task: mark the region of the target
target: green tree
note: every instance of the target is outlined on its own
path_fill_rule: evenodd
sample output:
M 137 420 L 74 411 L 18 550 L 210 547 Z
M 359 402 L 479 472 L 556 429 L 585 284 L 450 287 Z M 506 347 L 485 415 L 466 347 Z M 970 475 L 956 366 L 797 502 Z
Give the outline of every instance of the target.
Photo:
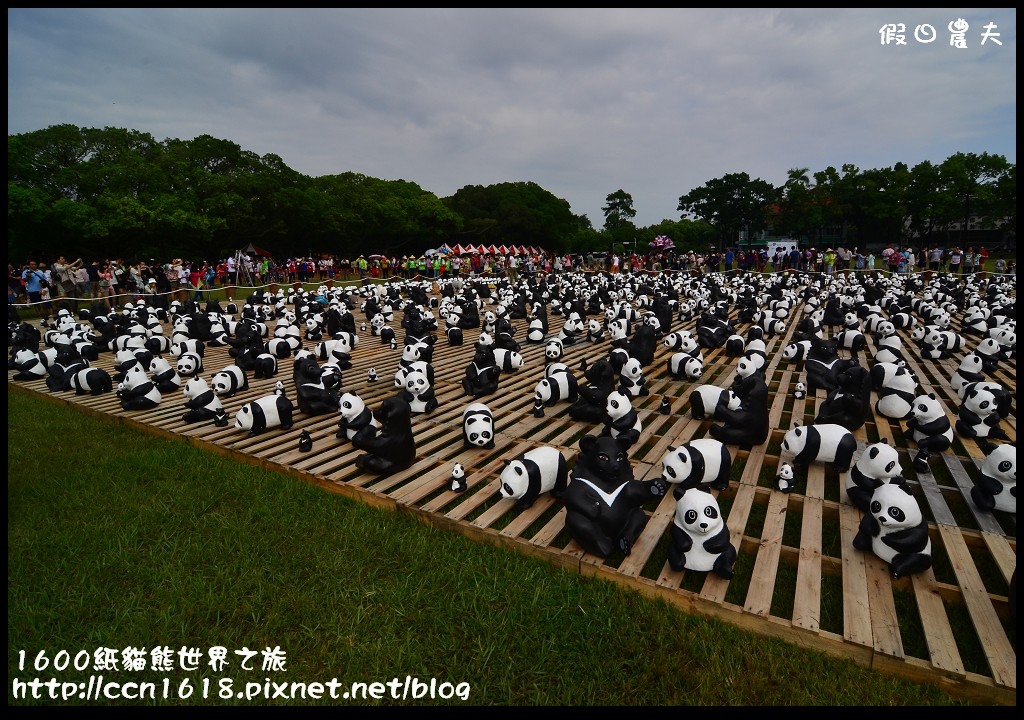
M 752 180 L 746 172 L 729 174 L 712 180 L 680 197 L 678 209 L 684 216 L 690 215 L 707 223 L 714 229 L 719 251 L 726 246 L 736 244 L 740 232 L 744 231 L 749 235 L 767 229 L 769 215 L 776 200 L 776 189 L 769 183 L 759 179 Z

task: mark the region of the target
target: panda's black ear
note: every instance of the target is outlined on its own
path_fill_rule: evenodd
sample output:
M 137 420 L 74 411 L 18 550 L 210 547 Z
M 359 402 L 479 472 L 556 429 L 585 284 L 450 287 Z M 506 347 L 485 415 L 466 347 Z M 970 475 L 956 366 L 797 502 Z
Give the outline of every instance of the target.
M 883 438 L 879 441 L 883 444 L 888 444 L 888 438 Z
M 930 393 L 929 392 L 928 397 L 934 400 L 935 399 L 937 399 L 935 393 Z
M 880 451 L 878 447 L 872 447 L 869 452 L 869 456 L 872 460 L 873 459 L 877 457 Z

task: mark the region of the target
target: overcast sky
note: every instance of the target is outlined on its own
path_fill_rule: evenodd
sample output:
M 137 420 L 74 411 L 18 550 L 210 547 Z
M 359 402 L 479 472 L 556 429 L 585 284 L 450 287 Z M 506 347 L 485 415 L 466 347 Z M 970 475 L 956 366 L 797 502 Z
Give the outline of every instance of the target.
M 386 180 L 404 179 L 445 198 L 464 186 L 529 180 L 570 203 L 572 211 L 602 228 L 607 195 L 621 189 L 632 195 L 638 226 L 679 219 L 678 198 L 712 179 L 740 171 L 779 186 L 793 167 L 817 171 L 850 163 L 863 170 L 944 159 L 957 152 L 990 152 L 1016 163 L 1016 11 L 1011 9 L 452 9 L 8 9 L 8 132 L 15 135 L 60 124 L 134 129 L 162 140 L 208 135 L 237 143 L 244 151 L 279 155 L 290 168 L 312 176 L 354 172 Z M 882 44 L 881 27 L 903 24 L 904 44 Z M 951 44 L 950 23 L 966 20 L 965 49 Z

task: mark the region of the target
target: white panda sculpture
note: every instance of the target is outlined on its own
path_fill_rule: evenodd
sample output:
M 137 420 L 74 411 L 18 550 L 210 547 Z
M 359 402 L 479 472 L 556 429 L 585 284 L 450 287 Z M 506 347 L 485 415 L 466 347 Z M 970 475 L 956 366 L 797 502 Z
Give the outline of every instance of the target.
M 697 358 L 687 353 L 681 352 L 677 352 L 670 356 L 667 362 L 667 368 L 670 375 L 676 378 L 688 380 L 695 380 L 700 378 L 703 373 L 703 363 Z
M 871 374 L 872 382 L 877 391 L 878 397 L 875 407 L 875 411 L 887 418 L 901 420 L 906 418 L 910 413 L 918 388 L 918 382 L 909 369 L 901 364 L 892 369 L 884 367 L 879 371 L 883 364 L 877 364 L 872 367 Z
M 294 404 L 283 394 L 275 394 L 262 397 L 245 404 L 237 411 L 235 419 L 235 429 L 247 430 L 250 437 L 260 434 L 270 429 L 277 428 L 284 430 L 290 429 L 293 424 Z
M 212 376 L 211 383 L 211 387 L 218 396 L 225 398 L 229 398 L 241 390 L 247 390 L 249 387 L 248 379 L 246 373 L 237 364 L 232 364 L 227 366 Z
M 883 441 L 869 445 L 860 453 L 845 482 L 847 495 L 852 503 L 862 511 L 867 513 L 871 496 L 880 484 L 893 482 L 905 484 L 906 480 L 902 476 L 902 470 L 897 449 Z
M 1004 440 L 1010 439 L 1000 425 L 1000 419 L 998 404 L 998 399 L 991 389 L 978 382 L 964 387 L 964 395 L 959 408 L 954 428 L 957 434 L 964 438 L 985 439 L 989 437 Z
M 835 470 L 840 473 L 849 471 L 857 445 L 853 433 L 842 425 L 827 423 L 821 424 L 796 425 L 785 434 L 781 448 L 782 457 L 790 457 L 795 465 L 807 465 L 811 463 L 831 464 Z
M 959 394 L 964 386 L 971 383 L 984 381 L 985 377 L 983 370 L 982 360 L 977 354 L 972 352 L 965 355 L 962 359 L 957 369 L 951 377 L 950 386 Z
M 739 410 L 743 401 L 730 389 L 724 388 L 711 384 L 702 384 L 694 388 L 689 395 L 689 400 L 691 415 L 694 419 L 701 420 L 714 418 L 716 409 L 719 405 L 724 403 L 729 410 Z
M 870 551 L 889 564 L 889 568 L 893 578 L 898 578 L 925 571 L 932 566 L 931 545 L 927 522 L 924 518 L 919 505 L 908 486 L 896 483 L 884 483 L 875 490 L 871 497 L 869 508 L 863 517 L 853 541 L 854 547 L 865 552 Z
M 806 398 L 806 387 L 805 383 L 801 381 L 802 382 L 797 382 L 794 388 L 793 395 L 793 399 L 802 399 Z
M 628 358 L 619 371 L 619 380 L 618 389 L 624 394 L 634 397 L 640 397 L 649 395 L 650 391 L 647 386 L 642 365 L 638 359 L 634 358 Z
M 670 530 L 670 542 L 668 550 L 668 562 L 674 571 L 686 569 L 702 572 L 713 571 L 722 578 L 731 579 L 735 573 L 733 569 L 737 556 L 736 548 L 731 544 L 730 532 L 714 495 L 709 491 L 697 487 L 686 490 L 676 501 L 676 510 Z
M 151 362 L 149 368 L 151 378 L 159 390 L 163 393 L 175 392 L 182 386 L 182 379 L 175 368 L 163 357 L 155 356 Z
M 373 416 L 371 409 L 367 407 L 361 397 L 356 392 L 344 392 L 339 397 L 339 413 L 338 430 L 335 438 L 351 440 L 362 430 L 367 427 L 371 428 L 371 432 L 375 432 L 380 426 L 379 422 Z
M 412 413 L 429 413 L 438 408 L 439 403 L 427 374 L 418 370 L 414 370 L 406 375 L 405 379 L 404 390 L 399 394 L 409 405 Z
M 534 393 L 535 403 L 547 407 L 553 407 L 560 402 L 566 402 L 575 403 L 579 398 L 578 380 L 568 366 L 562 363 L 549 363 L 545 368 L 545 377 L 541 379 L 535 387 Z
M 998 445 L 987 455 L 971 490 L 971 496 L 977 508 L 990 512 L 994 510 L 1014 514 L 1016 513 L 1016 447 L 1012 444 L 1007 443 Z
M 493 414 L 486 404 L 480 403 L 472 403 L 463 410 L 463 432 L 464 446 L 468 448 L 477 447 L 490 449 L 495 447 L 495 428 Z
M 224 413 L 223 404 L 204 378 L 195 377 L 188 380 L 183 387 L 183 393 L 186 399 L 185 406 L 188 411 L 182 415 L 182 422 L 191 423 L 214 419 L 218 413 Z
M 70 374 L 69 380 L 70 387 L 75 391 L 76 395 L 88 395 L 97 396 L 113 390 L 113 382 L 111 376 L 105 369 L 97 367 L 86 367 Z
M 506 463 L 499 477 L 499 487 L 501 498 L 517 499 L 516 508 L 522 510 L 532 506 L 541 493 L 549 492 L 553 497 L 561 497 L 568 485 L 568 466 L 564 456 L 557 448 L 545 446 L 533 449 Z
M 931 452 L 942 452 L 950 447 L 954 438 L 952 426 L 944 408 L 934 393 L 930 393 L 915 398 L 905 432 L 904 437 L 918 446 L 919 450 L 913 461 L 913 467 L 917 473 L 928 472 L 928 459 Z
M 724 443 L 712 438 L 692 439 L 676 447 L 670 446 L 661 459 L 662 477 L 665 481 L 676 485 L 676 494 L 677 500 L 683 491 L 692 487 L 698 487 L 724 490 L 728 488 L 732 464 L 732 459 L 729 449 Z
M 123 410 L 147 410 L 157 407 L 161 401 L 162 395 L 148 375 L 140 362 L 136 362 L 126 372 L 124 378 L 117 386 L 117 395 Z
M 627 439 L 631 445 L 635 444 L 639 438 L 642 430 L 642 422 L 636 410 L 631 403 L 630 397 L 617 390 L 613 390 L 606 398 L 604 428 L 600 434 L 614 438 L 623 437 Z
M 197 352 L 187 351 L 180 354 L 177 358 L 176 369 L 180 376 L 185 377 L 194 377 L 203 372 L 203 356 Z
M 510 373 L 515 372 L 521 369 L 525 362 L 523 355 L 516 351 L 503 348 L 494 348 L 493 352 L 495 363 L 503 373 Z
M 546 361 L 551 362 L 556 362 L 561 360 L 564 352 L 564 346 L 561 340 L 557 338 L 550 338 L 545 345 L 544 353 Z
M 782 463 L 779 468 L 775 477 L 776 488 L 785 493 L 791 492 L 795 487 L 795 471 L 791 464 L 787 463 Z
M 456 462 L 452 469 L 450 477 L 451 483 L 450 488 L 453 492 L 460 493 L 465 491 L 468 487 L 466 472 L 464 466 L 460 463 Z

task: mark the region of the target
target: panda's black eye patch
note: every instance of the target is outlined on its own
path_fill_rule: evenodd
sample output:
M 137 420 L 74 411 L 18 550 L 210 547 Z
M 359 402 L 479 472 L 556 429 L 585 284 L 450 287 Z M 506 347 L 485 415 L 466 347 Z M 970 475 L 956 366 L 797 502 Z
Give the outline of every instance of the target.
M 690 509 L 684 514 L 684 519 L 687 524 L 691 524 L 696 522 L 698 516 L 696 510 Z

